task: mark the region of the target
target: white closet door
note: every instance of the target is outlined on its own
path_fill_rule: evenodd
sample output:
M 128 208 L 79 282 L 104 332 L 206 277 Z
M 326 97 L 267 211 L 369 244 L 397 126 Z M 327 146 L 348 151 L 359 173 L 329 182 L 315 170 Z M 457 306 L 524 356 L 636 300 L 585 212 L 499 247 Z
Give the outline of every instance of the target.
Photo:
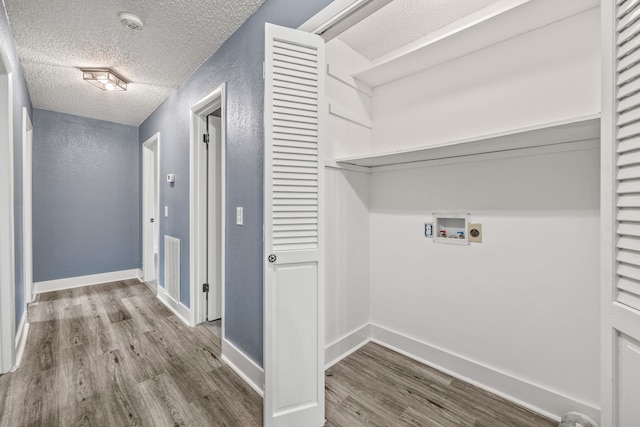
M 602 342 L 603 356 L 602 397 L 602 425 L 623 426 L 640 425 L 640 307 L 640 19 L 640 0 L 602 1 L 604 47 L 603 51 L 604 69 L 602 156 L 603 279 Z
M 264 276 L 264 360 L 265 378 L 264 423 L 266 427 L 295 426 L 316 427 L 324 424 L 324 293 L 323 190 L 322 128 L 324 121 L 324 41 L 318 36 L 300 31 L 266 24 L 265 78 L 265 175 L 264 183 L 265 253 Z

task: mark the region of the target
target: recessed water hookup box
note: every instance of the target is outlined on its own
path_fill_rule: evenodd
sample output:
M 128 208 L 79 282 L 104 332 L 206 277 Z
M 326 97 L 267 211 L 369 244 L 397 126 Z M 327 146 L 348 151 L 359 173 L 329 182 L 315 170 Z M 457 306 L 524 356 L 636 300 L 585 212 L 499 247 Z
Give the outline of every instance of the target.
M 433 222 L 434 226 L 433 233 L 433 242 L 438 243 L 464 245 L 468 245 L 469 243 L 467 233 L 468 222 L 470 214 L 462 212 L 438 212 L 433 214 Z

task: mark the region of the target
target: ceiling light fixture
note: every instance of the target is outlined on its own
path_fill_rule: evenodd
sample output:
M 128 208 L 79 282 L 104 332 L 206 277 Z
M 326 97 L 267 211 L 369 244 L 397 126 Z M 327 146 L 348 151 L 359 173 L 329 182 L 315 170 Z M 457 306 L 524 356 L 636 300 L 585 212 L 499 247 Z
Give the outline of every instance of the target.
M 120 12 L 119 16 L 121 24 L 129 29 L 137 31 L 141 31 L 143 28 L 143 23 L 141 19 L 136 15 L 131 13 L 125 12 Z
M 80 69 L 83 73 L 83 79 L 93 85 L 103 90 L 110 91 L 126 91 L 129 82 L 121 76 L 107 68 L 97 68 L 95 69 Z

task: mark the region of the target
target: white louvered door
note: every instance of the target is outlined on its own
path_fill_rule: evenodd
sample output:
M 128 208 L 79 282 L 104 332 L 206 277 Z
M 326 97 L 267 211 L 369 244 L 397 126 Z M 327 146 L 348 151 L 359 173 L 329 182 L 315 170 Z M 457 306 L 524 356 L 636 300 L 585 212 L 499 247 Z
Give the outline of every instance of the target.
M 318 36 L 296 30 L 266 24 L 265 35 L 265 163 L 264 218 L 265 222 L 264 311 L 264 360 L 265 378 L 264 423 L 267 427 L 295 426 L 316 427 L 324 425 L 324 321 L 323 190 L 322 126 L 324 122 L 324 41 Z
M 602 2 L 604 50 L 603 86 L 602 185 L 603 251 L 603 334 L 602 417 L 601 426 L 640 426 L 640 326 L 640 0 L 606 0 Z

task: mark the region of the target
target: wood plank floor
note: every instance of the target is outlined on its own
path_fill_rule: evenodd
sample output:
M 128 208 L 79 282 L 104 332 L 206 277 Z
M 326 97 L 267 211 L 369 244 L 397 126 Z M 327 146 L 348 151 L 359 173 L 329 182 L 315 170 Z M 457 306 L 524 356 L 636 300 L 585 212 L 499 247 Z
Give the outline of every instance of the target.
M 558 423 L 534 413 L 492 394 L 374 343 L 369 343 L 327 371 L 326 384 L 326 427 L 349 426 L 462 426 L 485 427 L 556 427 Z
M 0 376 L 0 426 L 120 426 L 129 425 L 152 426 L 260 426 L 262 422 L 262 399 L 220 360 L 220 340 L 204 327 L 189 328 L 160 303 L 146 286 L 136 281 L 125 281 L 39 295 L 28 311 L 30 330 L 21 366 L 15 372 Z M 485 392 L 375 344 L 369 344 L 327 371 L 326 396 L 327 427 L 373 426 L 556 426 L 552 422 Z

